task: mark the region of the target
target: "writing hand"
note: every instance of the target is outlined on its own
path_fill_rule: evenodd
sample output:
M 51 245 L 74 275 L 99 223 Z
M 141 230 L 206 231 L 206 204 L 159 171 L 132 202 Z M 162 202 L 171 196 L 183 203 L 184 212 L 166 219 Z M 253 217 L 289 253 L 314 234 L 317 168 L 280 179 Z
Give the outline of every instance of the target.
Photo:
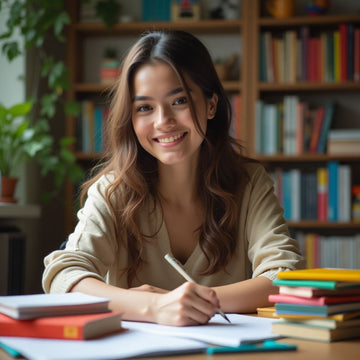
M 186 282 L 177 288 L 165 294 L 158 294 L 158 296 L 154 297 L 154 301 L 151 306 L 155 320 L 158 323 L 166 325 L 183 326 L 204 324 L 208 322 L 215 313 L 216 310 L 219 306 L 219 301 L 214 290 L 191 282 Z

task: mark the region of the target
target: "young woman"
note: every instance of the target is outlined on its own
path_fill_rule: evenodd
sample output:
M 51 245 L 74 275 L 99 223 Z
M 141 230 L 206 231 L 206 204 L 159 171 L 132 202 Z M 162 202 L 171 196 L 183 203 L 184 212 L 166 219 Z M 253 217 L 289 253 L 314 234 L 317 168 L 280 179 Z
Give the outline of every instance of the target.
M 79 221 L 64 250 L 55 251 L 46 257 L 43 284 L 45 292 L 64 292 L 77 291 L 110 298 L 110 308 L 124 311 L 124 319 L 146 321 L 174 325 L 189 325 L 206 323 L 220 306 L 223 311 L 239 313 L 254 312 L 257 307 L 268 305 L 267 295 L 276 291 L 271 283 L 278 271 L 300 268 L 304 265 L 296 241 L 290 238 L 281 208 L 273 191 L 273 183 L 262 166 L 242 155 L 242 148 L 229 134 L 231 119 L 231 108 L 206 48 L 196 37 L 181 31 L 148 33 L 139 39 L 129 52 L 123 64 L 122 73 L 115 90 L 107 123 L 107 161 L 93 178 L 84 184 L 82 195 L 87 200 L 78 214 Z M 187 282 L 163 259 L 166 253 L 172 254 L 197 283 Z

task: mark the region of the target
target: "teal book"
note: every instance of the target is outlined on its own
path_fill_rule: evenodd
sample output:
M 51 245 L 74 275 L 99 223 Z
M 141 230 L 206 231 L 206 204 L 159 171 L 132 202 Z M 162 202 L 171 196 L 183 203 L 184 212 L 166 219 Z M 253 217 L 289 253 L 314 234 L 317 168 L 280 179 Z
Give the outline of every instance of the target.
M 334 115 L 335 105 L 332 101 L 325 106 L 325 113 L 323 122 L 319 138 L 317 153 L 321 154 L 325 153 L 328 136 L 329 131 L 332 124 L 333 119 Z
M 329 305 L 304 305 L 300 304 L 280 303 L 276 303 L 275 306 L 276 313 L 279 315 L 284 314 L 290 314 L 294 315 L 294 314 L 323 316 L 327 316 L 335 314 L 347 312 L 360 310 L 360 302 L 354 302 L 350 303 L 345 303 Z
M 356 287 L 360 287 L 360 283 L 356 282 L 352 283 L 352 282 L 331 281 L 313 280 L 304 280 L 282 279 L 276 279 L 273 281 L 273 285 L 280 286 L 304 287 L 309 287 L 323 289 L 328 289 L 333 290 L 341 288 Z

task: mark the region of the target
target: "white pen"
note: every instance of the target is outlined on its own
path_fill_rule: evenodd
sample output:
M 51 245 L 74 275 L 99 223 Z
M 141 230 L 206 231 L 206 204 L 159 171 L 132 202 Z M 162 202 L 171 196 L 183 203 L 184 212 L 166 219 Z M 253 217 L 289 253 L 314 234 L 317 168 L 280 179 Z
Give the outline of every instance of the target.
M 178 261 L 169 254 L 167 253 L 164 257 L 175 270 L 181 275 L 189 282 L 196 283 L 186 272 L 178 262 Z M 230 323 L 232 323 L 231 322 L 225 314 L 220 308 L 215 308 L 216 312 L 220 314 L 222 317 Z

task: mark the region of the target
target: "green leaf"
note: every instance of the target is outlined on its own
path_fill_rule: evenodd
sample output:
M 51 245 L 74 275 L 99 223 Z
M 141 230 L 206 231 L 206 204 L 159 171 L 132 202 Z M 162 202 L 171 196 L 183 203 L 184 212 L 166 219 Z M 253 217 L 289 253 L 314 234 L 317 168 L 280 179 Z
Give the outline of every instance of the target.
M 19 48 L 18 43 L 14 41 L 10 42 L 8 42 L 3 44 L 2 48 L 2 52 L 5 53 L 5 54 L 10 62 L 15 58 L 21 54 L 21 52 Z
M 70 23 L 70 19 L 69 15 L 65 12 L 61 12 L 57 17 L 55 20 L 54 25 L 54 31 L 55 35 L 59 38 L 61 36 L 64 26 Z
M 8 113 L 12 116 L 15 117 L 24 116 L 28 114 L 31 110 L 33 105 L 32 102 L 23 102 L 25 103 L 20 103 L 13 106 L 8 109 Z
M 67 115 L 71 115 L 75 117 L 79 115 L 81 110 L 81 107 L 79 103 L 75 101 L 70 101 L 65 104 L 65 114 Z

